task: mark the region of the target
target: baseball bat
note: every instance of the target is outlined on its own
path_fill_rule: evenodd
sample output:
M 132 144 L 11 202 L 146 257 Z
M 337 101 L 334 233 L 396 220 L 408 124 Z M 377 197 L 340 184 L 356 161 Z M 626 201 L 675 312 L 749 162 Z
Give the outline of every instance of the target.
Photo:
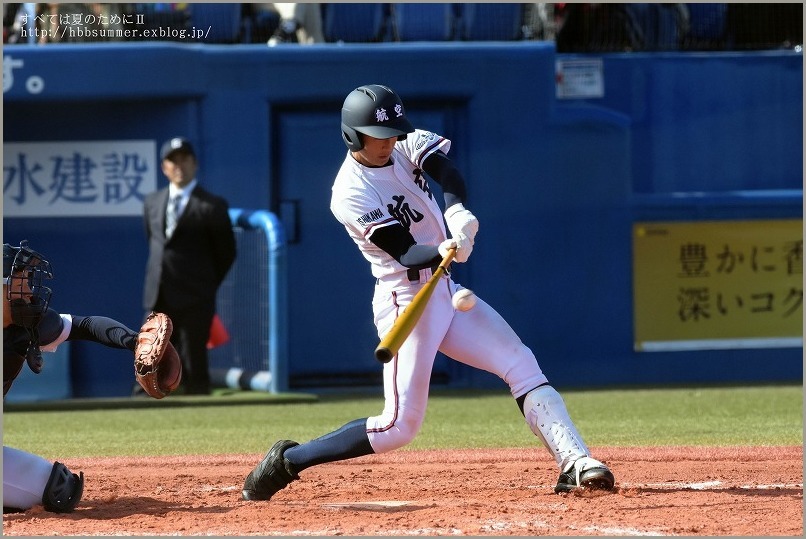
M 374 353 L 377 360 L 383 363 L 388 363 L 397 353 L 400 347 L 409 335 L 421 316 L 440 278 L 447 270 L 448 266 L 454 258 L 456 252 L 456 248 L 449 249 L 441 262 L 425 285 L 419 290 L 409 304 L 395 321 L 390 329 L 377 346 Z

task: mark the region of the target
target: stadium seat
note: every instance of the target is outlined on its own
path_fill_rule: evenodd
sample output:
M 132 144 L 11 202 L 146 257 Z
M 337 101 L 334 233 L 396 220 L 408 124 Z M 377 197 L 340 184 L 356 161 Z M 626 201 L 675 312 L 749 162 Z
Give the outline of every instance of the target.
M 718 50 L 724 47 L 726 37 L 728 5 L 723 3 L 686 3 L 689 14 L 689 30 L 685 37 L 685 49 L 690 50 L 700 49 L 705 50 Z
M 453 6 L 448 3 L 394 3 L 392 7 L 392 22 L 395 41 L 446 41 L 452 39 L 454 26 Z
M 375 42 L 380 41 L 384 38 L 386 18 L 386 5 L 379 3 L 328 3 L 322 4 L 323 30 L 326 42 Z
M 460 17 L 462 28 L 462 39 L 468 41 L 487 41 L 491 40 L 504 41 L 520 40 L 522 36 L 522 4 L 516 3 L 461 3 Z
M 208 43 L 224 43 L 229 44 L 239 42 L 241 35 L 241 3 L 188 3 L 188 9 L 190 20 L 190 26 L 195 27 L 196 31 L 207 35 L 199 42 Z
M 155 39 L 163 41 L 181 41 L 180 32 L 189 28 L 190 24 L 188 22 L 189 15 L 185 7 L 187 4 L 178 5 L 159 3 L 135 3 L 133 6 L 134 11 L 138 16 L 142 15 L 143 22 L 137 26 L 141 33 L 132 39 L 139 40 Z M 163 37 L 159 34 L 160 29 L 170 28 L 177 31 L 176 34 Z M 149 34 L 154 35 L 155 31 L 161 37 L 149 38 L 143 37 L 143 34 Z
M 667 51 L 679 49 L 681 40 L 681 14 L 676 4 L 629 3 L 625 4 L 624 11 L 637 39 L 635 44 L 631 46 L 631 50 L 636 51 L 642 50 L 647 51 Z

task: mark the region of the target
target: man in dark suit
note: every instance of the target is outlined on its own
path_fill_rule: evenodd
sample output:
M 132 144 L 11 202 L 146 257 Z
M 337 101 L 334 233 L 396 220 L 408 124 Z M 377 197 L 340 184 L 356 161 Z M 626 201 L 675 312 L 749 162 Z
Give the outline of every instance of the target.
M 228 212 L 229 207 L 226 200 L 200 187 L 196 175 L 198 164 L 194 148 L 187 139 L 177 137 L 168 141 L 162 146 L 160 154 L 162 171 L 169 180 L 168 186 L 148 195 L 144 202 L 144 220 L 146 236 L 149 244 L 149 255 L 146 268 L 143 303 L 146 313 L 153 310 L 166 313 L 172 319 L 174 328 L 171 340 L 183 361 L 183 388 L 185 394 L 209 394 L 210 388 L 207 348 L 211 323 L 216 311 L 215 303 L 217 290 L 236 258 L 236 242 Z

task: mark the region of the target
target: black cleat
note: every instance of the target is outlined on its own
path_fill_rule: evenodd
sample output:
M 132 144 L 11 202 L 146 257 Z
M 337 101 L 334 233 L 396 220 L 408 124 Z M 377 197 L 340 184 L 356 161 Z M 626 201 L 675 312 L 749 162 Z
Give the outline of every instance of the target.
M 242 492 L 242 498 L 247 501 L 268 500 L 277 492 L 281 490 L 294 480 L 299 479 L 299 475 L 294 471 L 290 462 L 282 456 L 286 450 L 300 444 L 289 440 L 282 440 L 275 443 L 256 467 L 250 472 L 245 481 Z
M 613 489 L 615 481 L 612 472 L 602 463 L 590 457 L 581 457 L 574 462 L 571 467 L 562 472 L 554 489 L 555 493 L 568 492 L 580 488 L 594 490 L 605 490 L 609 491 Z

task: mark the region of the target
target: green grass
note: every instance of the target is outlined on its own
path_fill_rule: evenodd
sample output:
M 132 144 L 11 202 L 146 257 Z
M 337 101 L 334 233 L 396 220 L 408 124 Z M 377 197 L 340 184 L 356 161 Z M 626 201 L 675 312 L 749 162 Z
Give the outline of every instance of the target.
M 3 421 L 4 443 L 51 459 L 96 456 L 261 453 L 279 437 L 305 441 L 334 430 L 350 420 L 377 414 L 383 405 L 380 394 L 301 396 L 297 402 L 244 392 L 236 397 L 170 397 L 162 401 L 121 400 L 59 403 L 55 406 L 5 406 Z M 561 391 L 571 415 L 589 446 L 738 445 L 803 445 L 803 386 L 780 386 Z M 501 391 L 433 391 L 425 422 L 419 436 L 403 450 L 476 447 L 532 447 L 537 443 L 522 418 L 513 399 Z

